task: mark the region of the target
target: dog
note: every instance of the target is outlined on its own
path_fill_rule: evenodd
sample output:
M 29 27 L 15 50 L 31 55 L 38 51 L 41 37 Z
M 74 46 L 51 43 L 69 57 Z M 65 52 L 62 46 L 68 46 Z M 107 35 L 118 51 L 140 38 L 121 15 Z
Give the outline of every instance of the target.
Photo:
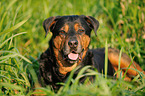
M 54 90 L 58 90 L 61 85 L 56 84 L 59 82 L 65 82 L 71 71 L 78 66 L 82 66 L 81 67 L 80 69 L 87 65 L 90 65 L 96 68 L 100 73 L 104 73 L 105 53 L 105 48 L 93 49 L 89 49 L 91 32 L 92 30 L 96 33 L 97 30 L 99 26 L 99 22 L 95 18 L 91 16 L 77 15 L 72 15 L 70 16 L 57 16 L 51 17 L 47 19 L 43 22 L 43 26 L 46 33 L 45 37 L 49 31 L 50 30 L 53 34 L 49 42 L 49 47 L 45 52 L 41 54 L 40 59 L 40 65 L 39 69 L 40 77 L 40 81 L 42 86 L 51 85 Z M 122 77 L 126 71 L 127 69 L 127 71 L 126 75 L 124 79 L 130 81 L 133 77 L 138 75 L 139 73 L 135 70 L 133 69 L 136 69 L 144 74 L 145 74 L 145 73 L 141 68 L 136 62 L 131 60 L 125 53 L 122 53 L 121 59 L 120 62 L 120 68 L 122 71 Z M 118 70 L 119 62 L 119 55 L 120 51 L 116 49 L 110 48 L 108 48 L 108 70 L 107 74 L 114 77 L 114 73 Z M 77 72 L 74 74 L 77 75 Z

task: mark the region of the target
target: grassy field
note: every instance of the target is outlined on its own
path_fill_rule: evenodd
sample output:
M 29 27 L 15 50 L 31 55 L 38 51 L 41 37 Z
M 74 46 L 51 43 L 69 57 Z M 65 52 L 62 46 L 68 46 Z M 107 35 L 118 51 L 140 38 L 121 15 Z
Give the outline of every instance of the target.
M 145 79 L 142 78 L 143 75 L 141 73 L 131 82 L 124 82 L 121 77 L 117 80 L 105 78 L 100 74 L 95 71 L 89 69 L 90 67 L 88 66 L 81 70 L 80 73 L 76 79 L 71 78 L 75 70 L 72 71 L 70 76 L 62 88 L 56 93 L 51 90 L 49 86 L 46 88 L 38 87 L 38 81 L 37 77 L 39 65 L 37 60 L 39 59 L 40 54 L 48 48 L 48 41 L 51 36 L 50 32 L 45 39 L 45 33 L 42 26 L 42 22 L 47 18 L 51 16 L 64 15 L 89 15 L 94 17 L 100 22 L 100 26 L 96 37 L 93 31 L 92 33 L 91 38 L 91 43 L 90 48 L 97 48 L 106 46 L 115 48 L 120 49 L 127 54 L 134 60 L 145 70 L 145 0 L 83 0 L 1 0 L 0 3 L 0 90 L 0 95 L 16 95 L 20 96 L 25 95 L 29 96 L 29 95 L 33 94 L 34 86 L 38 89 L 43 90 L 43 94 L 50 96 L 96 96 L 100 95 L 115 96 L 140 95 L 144 96 L 145 92 Z M 84 84 L 79 84 L 78 81 L 80 77 L 86 75 L 96 75 L 96 80 L 91 84 L 87 79 Z M 87 73 L 83 74 L 84 70 L 87 70 Z M 72 82 L 71 86 L 68 85 Z

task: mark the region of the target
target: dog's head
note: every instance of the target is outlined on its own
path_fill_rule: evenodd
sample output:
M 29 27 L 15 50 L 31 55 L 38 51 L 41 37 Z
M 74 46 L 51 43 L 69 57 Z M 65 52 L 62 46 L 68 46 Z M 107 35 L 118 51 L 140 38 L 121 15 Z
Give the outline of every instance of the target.
M 89 46 L 90 42 L 90 36 L 92 29 L 94 30 L 95 34 L 99 26 L 99 22 L 94 18 L 90 16 L 86 16 L 82 15 L 78 16 L 76 15 L 72 15 L 74 16 L 61 16 L 51 17 L 47 19 L 43 22 L 43 26 L 45 30 L 47 36 L 48 31 L 50 30 L 53 34 L 51 41 L 52 41 L 52 45 L 53 49 L 57 62 L 59 66 L 59 69 L 60 73 L 65 74 L 70 71 L 78 65 L 82 60 L 85 56 Z

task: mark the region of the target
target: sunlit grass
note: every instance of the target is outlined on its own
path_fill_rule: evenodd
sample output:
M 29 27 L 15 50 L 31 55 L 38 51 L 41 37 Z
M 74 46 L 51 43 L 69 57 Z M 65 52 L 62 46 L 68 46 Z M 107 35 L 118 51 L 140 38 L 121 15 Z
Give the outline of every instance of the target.
M 145 11 L 145 1 L 133 0 L 122 1 L 114 0 L 62 0 L 64 1 L 58 0 L 1 0 L 0 3 L 0 90 L 0 95 L 30 95 L 34 93 L 42 93 L 40 92 L 34 92 L 34 86 L 37 89 L 42 90 L 44 94 L 49 95 L 70 96 L 83 95 L 81 96 L 100 95 L 120 96 L 125 95 L 141 95 L 145 94 L 145 80 L 142 73 L 135 77 L 132 82 L 125 82 L 122 77 L 118 80 L 106 76 L 107 73 L 105 75 L 101 74 L 96 71 L 90 69 L 90 66 L 86 66 L 81 70 L 76 78 L 72 79 L 73 74 L 76 69 L 72 71 L 66 82 L 62 83 L 64 86 L 56 93 L 48 86 L 45 88 L 39 86 L 38 79 L 37 74 L 38 76 L 39 65 L 38 61 L 40 54 L 48 48 L 48 41 L 51 37 L 51 33 L 48 33 L 48 35 L 45 39 L 45 33 L 43 29 L 42 22 L 47 18 L 51 16 L 64 15 L 89 15 L 94 17 L 100 22 L 100 26 L 97 33 L 97 38 L 92 30 L 91 43 L 90 48 L 109 47 L 120 49 L 121 51 L 126 53 L 134 60 L 145 70 L 145 21 L 144 15 Z M 79 83 L 79 79 L 85 76 L 89 76 L 93 75 L 96 79 L 91 83 L 88 78 L 83 84 Z M 105 62 L 106 66 L 107 66 L 107 61 Z M 108 71 L 104 69 L 106 73 L 107 72 Z M 72 85 L 69 84 L 72 83 Z

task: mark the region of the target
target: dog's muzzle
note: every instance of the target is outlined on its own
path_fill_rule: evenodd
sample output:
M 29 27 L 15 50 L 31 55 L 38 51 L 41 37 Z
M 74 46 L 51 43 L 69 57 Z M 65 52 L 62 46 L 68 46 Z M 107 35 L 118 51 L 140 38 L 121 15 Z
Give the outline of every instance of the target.
M 65 60 L 69 63 L 72 64 L 78 63 L 77 62 L 82 59 L 82 53 L 83 51 L 80 45 L 80 43 L 79 45 L 77 39 L 71 39 L 73 40 L 69 40 L 66 46 L 67 46 L 64 51 L 63 54 L 64 52 L 64 57 L 63 55 L 64 59 Z
M 77 63 L 78 61 L 82 59 L 82 51 L 81 53 L 77 53 L 74 51 L 70 52 L 69 54 L 62 56 L 64 57 L 64 61 L 65 59 L 68 63 L 73 64 Z

